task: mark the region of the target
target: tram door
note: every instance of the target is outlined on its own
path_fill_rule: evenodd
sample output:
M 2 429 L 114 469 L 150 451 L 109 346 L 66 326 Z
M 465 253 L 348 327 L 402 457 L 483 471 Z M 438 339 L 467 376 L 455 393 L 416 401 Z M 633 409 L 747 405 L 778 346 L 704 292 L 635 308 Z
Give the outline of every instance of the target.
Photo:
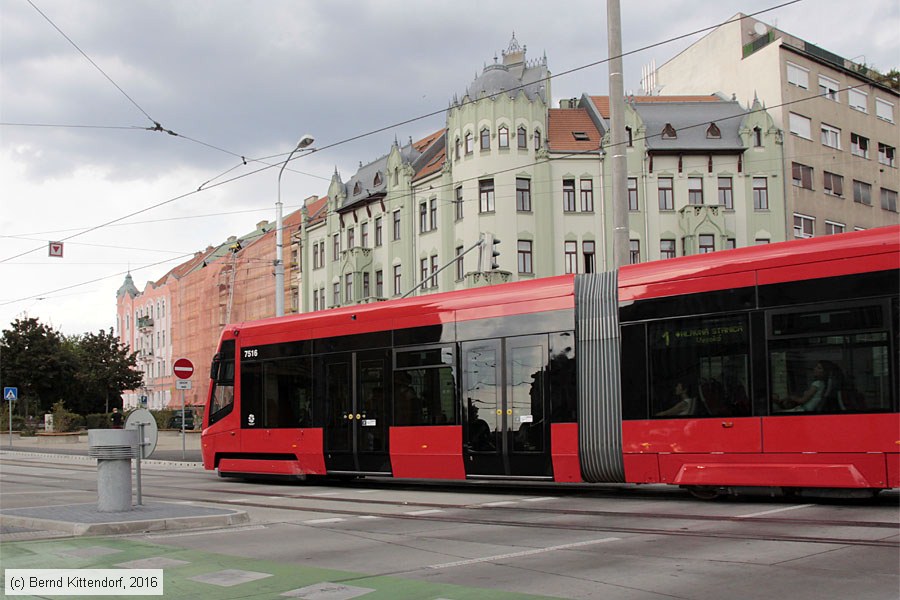
M 552 477 L 547 403 L 549 386 L 548 343 L 545 334 L 466 343 L 462 343 L 462 368 L 463 402 L 466 413 L 464 428 L 464 447 L 466 474 L 472 476 L 509 476 Z
M 391 473 L 388 449 L 387 396 L 389 354 L 385 351 L 366 351 L 329 355 L 324 358 L 324 375 L 319 392 L 324 401 L 324 449 L 326 469 L 330 472 Z

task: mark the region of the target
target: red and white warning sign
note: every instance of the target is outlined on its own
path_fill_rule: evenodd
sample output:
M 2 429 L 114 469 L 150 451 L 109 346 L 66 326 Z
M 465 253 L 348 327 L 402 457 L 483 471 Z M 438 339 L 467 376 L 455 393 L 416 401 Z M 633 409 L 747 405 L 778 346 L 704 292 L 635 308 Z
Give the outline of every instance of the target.
M 176 377 L 180 379 L 190 379 L 194 371 L 194 368 L 192 362 L 186 358 L 179 358 L 174 362 L 173 371 Z
M 58 242 L 50 241 L 48 248 L 48 255 L 51 257 L 63 257 L 63 242 Z

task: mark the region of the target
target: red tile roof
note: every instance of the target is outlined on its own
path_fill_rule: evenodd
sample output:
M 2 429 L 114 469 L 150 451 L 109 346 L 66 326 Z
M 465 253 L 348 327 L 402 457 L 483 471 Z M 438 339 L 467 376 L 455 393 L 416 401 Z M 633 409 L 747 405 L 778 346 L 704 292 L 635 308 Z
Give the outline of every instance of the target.
M 591 120 L 586 109 L 549 109 L 548 129 L 549 146 L 552 151 L 570 151 L 574 152 L 583 151 L 598 150 L 601 142 L 601 135 Z M 574 134 L 577 133 L 587 135 L 587 140 L 577 139 Z

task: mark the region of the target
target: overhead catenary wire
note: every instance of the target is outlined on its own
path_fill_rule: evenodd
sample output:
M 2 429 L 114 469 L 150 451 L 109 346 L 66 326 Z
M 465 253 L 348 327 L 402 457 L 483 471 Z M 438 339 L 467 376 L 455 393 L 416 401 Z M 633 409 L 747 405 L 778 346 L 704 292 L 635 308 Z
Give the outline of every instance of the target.
M 112 225 L 133 216 L 174 201 L 179 200 L 210 188 L 229 183 L 247 176 L 252 175 L 277 165 L 269 165 L 230 179 L 194 191 L 183 194 L 162 202 L 152 205 L 119 218 L 111 220 L 96 226 L 86 229 L 79 233 L 64 239 L 69 239 L 100 228 Z M 405 120 L 391 126 L 386 127 L 373 130 L 369 132 L 351 137 L 318 149 L 321 150 L 334 147 L 387 129 L 412 122 L 417 120 L 444 113 L 446 109 L 442 109 L 419 117 Z M 693 32 L 664 41 L 653 44 L 640 49 L 627 52 L 623 56 L 661 45 L 662 44 L 711 29 L 720 26 L 716 25 L 711 27 L 700 29 Z M 557 77 L 575 72 L 579 70 L 600 64 L 607 61 L 597 61 L 583 66 L 556 74 L 552 77 Z M 777 9 L 800 1 L 801 0 L 793 0 L 792 2 L 788 2 L 754 13 L 750 16 Z M 575 156 L 579 153 L 572 153 L 565 156 L 551 157 L 544 160 L 559 160 L 568 157 Z M 4 259 L 0 262 L 4 262 L 21 256 L 28 253 L 28 252 Z M 813 97 L 796 101 L 796 102 L 817 98 Z M 739 117 L 748 113 L 744 112 L 734 117 Z M 590 151 L 590 153 L 596 153 L 599 148 Z M 454 182 L 455 186 L 460 182 Z M 37 248 L 29 252 L 41 249 Z M 704 124 L 697 124 L 697 126 L 705 125 Z M 514 167 L 517 169 L 523 166 Z M 243 162 L 245 159 L 241 157 Z M 502 173 L 502 170 L 497 173 Z M 775 107 L 768 107 L 770 109 Z
M 264 163 L 265 167 L 216 183 L 210 183 L 237 167 L 233 167 L 205 182 L 195 191 L 183 194 L 89 228 L 58 241 L 66 241 L 73 238 L 119 222 L 142 213 L 190 196 L 196 193 L 246 177 L 280 165 Z M 232 155 L 241 158 L 242 164 L 246 164 L 247 159 L 243 156 L 177 133 L 163 127 L 126 94 L 117 84 L 42 12 L 31 1 L 27 1 L 93 65 L 102 73 L 154 123 L 154 127 L 146 128 L 155 131 L 161 131 L 196 142 Z M 620 58 L 715 29 L 725 24 L 746 18 L 752 17 L 797 3 L 803 0 L 790 0 L 780 4 L 740 17 L 705 27 L 633 50 L 621 53 Z M 315 149 L 320 152 L 388 130 L 444 113 L 447 109 L 440 109 L 346 138 Z M 567 75 L 608 62 L 609 58 L 563 71 L 550 77 L 551 79 Z M 12 256 L 0 259 L 1 263 L 41 250 L 43 245 Z M 524 84 L 517 87 L 487 96 L 493 97 L 524 88 Z M 479 100 L 470 98 L 467 102 L 460 103 L 460 107 L 473 103 Z M 296 156 L 293 160 L 307 156 L 309 153 Z

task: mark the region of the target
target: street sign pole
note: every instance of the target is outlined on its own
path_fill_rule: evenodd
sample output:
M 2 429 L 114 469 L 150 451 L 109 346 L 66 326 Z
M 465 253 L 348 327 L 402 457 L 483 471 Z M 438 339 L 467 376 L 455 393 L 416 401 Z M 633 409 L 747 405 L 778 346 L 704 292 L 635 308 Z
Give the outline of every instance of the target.
M 182 460 L 186 460 L 186 442 L 185 395 L 184 389 L 190 389 L 190 379 L 193 373 L 194 369 L 192 362 L 186 358 L 178 358 L 173 365 L 173 371 L 175 375 L 180 381 L 177 382 L 177 389 L 181 389 L 181 419 L 182 425 L 181 429 L 182 437 Z
M 3 387 L 3 399 L 9 403 L 9 446 L 11 450 L 13 446 L 12 438 L 13 440 L 13 427 L 12 423 L 13 419 L 13 402 L 18 400 L 18 387 Z

